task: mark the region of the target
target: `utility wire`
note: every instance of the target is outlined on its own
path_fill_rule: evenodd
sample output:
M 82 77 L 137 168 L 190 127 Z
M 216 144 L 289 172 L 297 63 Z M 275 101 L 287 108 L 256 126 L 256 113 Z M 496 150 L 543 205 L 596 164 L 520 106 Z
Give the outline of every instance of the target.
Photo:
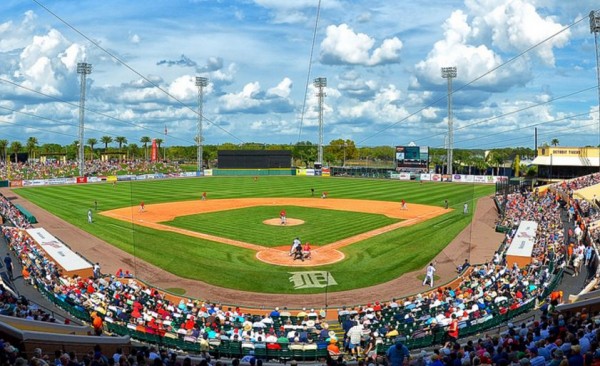
M 531 105 L 496 116 L 491 117 L 462 126 L 454 129 L 454 131 L 468 128 L 479 124 L 489 122 L 495 120 L 531 109 L 545 105 L 566 98 L 588 91 L 597 89 L 597 86 L 587 88 L 583 89 L 564 95 L 553 98 L 546 101 Z M 439 134 L 434 134 L 427 137 L 428 138 L 445 135 L 445 133 L 437 133 Z M 415 142 L 423 140 L 424 138 L 414 140 Z
M 568 135 L 573 136 L 582 135 L 589 136 L 589 134 L 575 133 L 579 130 L 573 130 L 573 128 L 569 126 L 570 127 L 558 128 L 554 128 L 550 131 L 538 133 L 538 137 L 556 135 L 558 132 L 562 136 Z M 563 118 L 537 123 L 527 127 L 531 127 L 546 124 L 550 124 L 572 119 L 573 118 L 591 114 L 598 112 L 596 111 L 589 112 L 572 115 Z M 459 142 L 479 140 L 501 135 L 505 133 L 523 129 L 523 128 L 504 131 L 469 139 L 462 140 Z M 531 140 L 531 135 L 523 135 L 519 137 L 512 137 L 501 140 L 494 141 L 495 143 L 510 142 L 514 142 L 524 140 Z M 485 143 L 481 144 L 473 144 L 460 149 L 482 149 L 489 145 Z M 580 124 L 579 127 L 597 126 L 597 122 L 593 121 L 592 122 Z M 432 147 L 435 148 L 443 148 L 443 146 Z M 566 133 L 568 132 L 574 132 L 572 133 Z
M 102 51 L 147 82 L 175 101 L 180 105 L 197 115 L 197 111 L 190 107 L 182 101 L 143 75 L 117 56 L 86 35 L 68 22 L 63 19 L 44 5 L 39 0 L 31 0 L 34 2 L 65 25 Z M 214 122 L 202 116 L 200 117 L 205 120 L 231 137 L 241 143 L 246 143 L 243 140 Z
M 78 108 L 80 108 L 78 104 L 61 99 L 56 97 L 25 86 L 21 85 L 10 80 L 6 79 L 0 77 L 0 81 L 28 91 L 45 97 L 52 100 Z M 120 119 L 109 115 L 105 113 L 96 111 L 88 108 L 89 107 L 84 107 L 85 111 L 89 112 L 126 124 L 154 133 L 161 134 L 162 132 L 151 129 L 138 124 Z M 39 115 L 11 110 L 20 113 L 25 114 L 39 118 L 55 121 L 61 124 L 69 124 L 74 126 L 78 126 L 78 124 L 72 124 L 62 121 L 55 120 L 44 117 Z M 105 131 L 101 130 L 97 130 L 90 128 L 86 127 L 86 130 L 92 130 L 107 134 L 112 135 L 112 133 Z M 173 137 L 175 139 L 182 141 L 189 141 L 184 139 Z M 4 107 L 0 107 L 9 110 L 11 109 Z M 49 130 L 45 132 L 53 132 Z
M 461 90 L 501 68 L 511 63 L 532 50 L 538 47 L 546 42 L 576 25 L 587 18 L 581 18 L 563 28 L 541 41 L 535 44 L 503 63 L 491 69 L 467 83 L 457 88 L 450 92 L 451 95 Z M 425 106 L 412 113 L 398 121 L 391 124 L 381 129 L 359 141 L 359 145 L 365 141 L 370 139 L 405 121 L 428 108 L 429 108 L 437 104 L 441 101 L 446 99 L 449 95 L 447 95 L 437 99 Z
M 299 142 L 301 138 L 305 113 L 306 106 L 307 102 L 307 98 L 310 82 L 310 78 L 312 67 L 312 63 L 317 32 L 320 15 L 321 0 L 318 1 L 318 2 L 315 22 L 312 41 L 309 58 L 308 65 L 307 75 L 305 85 L 305 89 L 299 124 L 298 133 L 298 137 L 297 142 Z
M 565 135 L 574 136 L 584 135 L 589 136 L 589 134 L 585 134 L 577 133 L 570 127 L 564 127 L 566 128 L 554 129 L 550 131 L 538 133 L 538 137 L 545 136 L 556 136 L 557 133 L 561 133 L 562 136 L 567 136 Z M 522 137 L 510 138 L 505 139 L 496 142 L 511 142 L 524 141 L 531 140 L 531 136 L 520 136 Z M 468 150 L 477 149 L 490 149 L 488 150 L 499 149 L 492 147 L 486 147 L 487 145 L 478 145 L 476 144 L 462 149 L 470 149 Z M 590 123 L 582 124 L 581 127 L 594 127 L 598 125 L 595 121 Z M 575 133 L 570 134 L 567 132 L 573 132 Z
M 533 127 L 542 125 L 546 124 L 550 124 L 572 119 L 578 117 L 586 116 L 590 114 L 590 112 L 586 112 L 577 114 L 566 116 L 562 118 L 546 121 L 536 123 L 525 126 L 520 127 L 506 130 L 493 133 L 487 135 L 479 136 L 473 138 L 460 140 L 457 142 L 466 142 L 475 140 L 479 140 L 493 137 L 507 133 Z M 500 141 L 495 141 L 498 142 Z

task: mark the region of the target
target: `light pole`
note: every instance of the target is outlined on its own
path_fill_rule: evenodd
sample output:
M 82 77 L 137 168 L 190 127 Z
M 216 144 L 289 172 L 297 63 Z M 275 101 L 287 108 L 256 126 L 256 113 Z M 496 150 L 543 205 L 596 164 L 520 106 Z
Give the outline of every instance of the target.
M 86 76 L 91 73 L 92 69 L 92 65 L 84 62 L 77 64 L 77 73 L 81 75 L 80 78 L 80 92 L 79 115 L 79 143 L 78 147 L 79 173 L 80 176 L 85 176 L 85 169 L 84 142 L 84 113 L 86 90 Z
M 327 86 L 327 79 L 323 77 L 319 77 L 315 79 L 313 84 L 318 90 L 317 97 L 318 95 L 319 121 L 319 132 L 318 155 L 318 162 L 322 167 L 323 161 L 323 100 L 326 95 L 323 91 L 323 88 Z
M 453 126 L 452 103 L 452 79 L 457 77 L 457 67 L 441 67 L 442 77 L 447 79 L 447 88 L 448 110 L 448 139 L 447 162 L 447 174 L 452 176 L 453 172 L 453 141 L 454 143 L 453 134 Z
M 600 54 L 598 46 L 598 35 L 600 31 L 600 11 L 591 11 L 589 15 L 590 19 L 590 29 L 591 33 L 594 33 L 595 43 L 596 65 L 597 76 L 598 98 L 599 103 L 598 108 L 598 140 L 599 162 L 599 172 L 600 170 Z
M 208 79 L 204 77 L 196 77 L 196 81 L 195 84 L 198 88 L 198 111 L 197 134 L 196 138 L 197 142 L 197 171 L 202 173 L 203 169 L 203 135 L 202 137 L 203 129 L 203 90 L 208 84 Z

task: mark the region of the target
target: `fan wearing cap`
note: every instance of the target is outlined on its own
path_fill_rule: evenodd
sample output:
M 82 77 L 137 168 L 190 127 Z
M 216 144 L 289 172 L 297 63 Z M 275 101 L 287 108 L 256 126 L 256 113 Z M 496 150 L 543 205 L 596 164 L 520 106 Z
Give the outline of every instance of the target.
M 410 354 L 408 349 L 398 338 L 394 345 L 390 346 L 387 351 L 386 355 L 388 362 L 391 366 L 399 366 L 408 365 L 410 358 Z
M 337 340 L 334 338 L 330 338 L 329 343 L 327 347 L 328 352 L 330 356 L 336 356 L 340 354 L 340 350 L 337 344 Z

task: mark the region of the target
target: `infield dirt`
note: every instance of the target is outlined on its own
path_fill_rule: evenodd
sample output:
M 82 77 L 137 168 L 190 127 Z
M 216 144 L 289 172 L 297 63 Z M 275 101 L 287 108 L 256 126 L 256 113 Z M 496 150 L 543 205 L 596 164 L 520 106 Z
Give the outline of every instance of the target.
M 344 259 L 344 255 L 338 249 L 369 238 L 378 235 L 403 227 L 412 225 L 449 212 L 449 210 L 434 206 L 412 204 L 406 209 L 401 209 L 400 203 L 394 202 L 348 199 L 292 198 L 245 198 L 241 199 L 222 199 L 216 200 L 173 202 L 150 205 L 146 205 L 144 211 L 140 211 L 137 206 L 101 212 L 102 215 L 158 230 L 169 231 L 235 246 L 255 250 L 257 259 L 273 265 L 300 267 L 307 266 L 311 267 L 335 263 Z M 295 261 L 289 254 L 290 245 L 271 248 L 231 239 L 160 224 L 182 216 L 244 208 L 254 206 L 298 206 L 325 209 L 380 214 L 404 220 L 399 222 L 349 237 L 327 245 L 312 248 L 310 260 Z

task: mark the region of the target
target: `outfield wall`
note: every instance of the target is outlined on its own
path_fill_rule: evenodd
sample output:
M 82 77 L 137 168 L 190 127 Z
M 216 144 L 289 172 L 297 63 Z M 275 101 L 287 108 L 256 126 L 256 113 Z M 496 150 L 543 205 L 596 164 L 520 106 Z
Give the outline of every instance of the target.
M 0 181 L 0 186 L 7 185 L 11 187 L 21 187 L 54 185 L 100 183 L 117 183 L 121 181 L 133 181 L 210 176 L 301 176 L 330 177 L 335 175 L 335 171 L 330 168 L 317 169 L 303 168 L 296 168 L 286 169 L 206 169 L 201 172 L 193 172 L 171 173 L 167 174 L 161 173 L 133 175 L 80 177 L 22 180 Z M 451 176 L 440 174 L 422 174 L 400 173 L 393 172 L 388 175 L 377 174 L 377 176 L 365 175 L 360 175 L 361 177 L 370 178 L 382 178 L 402 180 L 414 180 L 440 182 L 490 184 L 508 181 L 508 177 L 502 176 L 469 175 L 455 174 Z

